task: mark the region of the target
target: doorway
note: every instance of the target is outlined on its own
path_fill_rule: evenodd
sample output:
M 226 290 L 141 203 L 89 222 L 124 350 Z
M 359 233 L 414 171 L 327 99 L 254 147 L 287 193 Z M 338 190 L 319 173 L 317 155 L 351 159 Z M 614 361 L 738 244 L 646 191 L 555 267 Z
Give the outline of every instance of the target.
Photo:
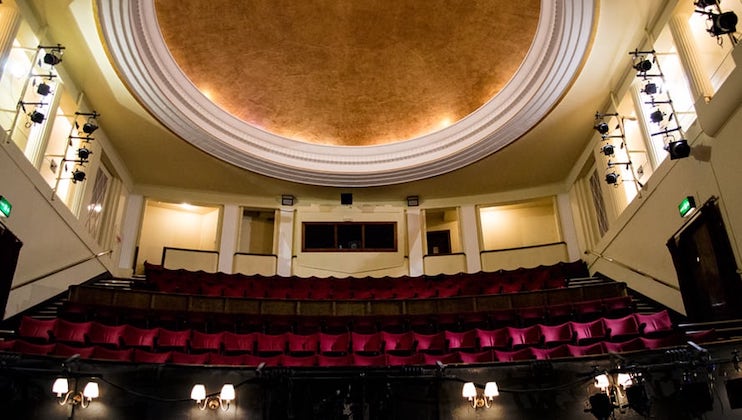
M 669 240 L 667 244 L 673 259 L 679 282 L 682 297 L 689 320 L 693 322 L 700 322 L 742 318 L 742 283 L 738 274 L 736 262 L 723 220 L 716 201 L 712 199 L 702 206 L 695 218 L 686 226 Z

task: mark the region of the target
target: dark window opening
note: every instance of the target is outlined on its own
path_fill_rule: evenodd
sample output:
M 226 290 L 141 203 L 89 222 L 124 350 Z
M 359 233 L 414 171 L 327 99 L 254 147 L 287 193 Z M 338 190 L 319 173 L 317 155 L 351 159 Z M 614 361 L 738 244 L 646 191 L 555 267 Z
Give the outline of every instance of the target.
M 397 251 L 396 223 L 392 222 L 303 222 L 303 251 Z

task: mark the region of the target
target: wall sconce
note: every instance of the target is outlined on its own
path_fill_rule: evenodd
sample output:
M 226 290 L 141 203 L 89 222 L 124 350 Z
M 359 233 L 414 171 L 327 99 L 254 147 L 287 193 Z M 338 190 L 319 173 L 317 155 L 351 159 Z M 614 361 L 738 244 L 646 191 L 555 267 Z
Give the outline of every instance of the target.
M 87 408 L 90 402 L 94 399 L 99 397 L 99 388 L 97 382 L 91 381 L 87 383 L 82 392 L 71 390 L 69 390 L 69 383 L 67 378 L 61 377 L 55 380 L 52 387 L 52 393 L 56 394 L 60 405 L 64 405 L 68 404 L 75 405 L 79 405 L 83 408 Z
M 496 382 L 487 382 L 485 385 L 484 391 L 482 395 L 478 394 L 475 384 L 472 382 L 468 382 L 464 384 L 462 391 L 462 396 L 468 400 L 474 409 L 483 407 L 490 408 L 495 396 L 499 396 L 499 390 Z
M 231 402 L 235 400 L 235 389 L 233 384 L 224 384 L 218 397 L 212 396 L 207 396 L 204 384 L 197 384 L 193 386 L 191 393 L 191 397 L 197 404 L 200 410 L 205 410 L 207 407 L 214 410 L 220 408 L 224 411 L 228 410 Z
M 286 206 L 292 206 L 294 205 L 295 197 L 292 195 L 282 195 L 281 198 L 281 205 Z
M 415 207 L 419 206 L 420 200 L 419 201 L 419 196 L 415 195 L 411 195 L 413 196 L 407 196 L 406 201 L 407 199 L 407 206 L 410 207 Z

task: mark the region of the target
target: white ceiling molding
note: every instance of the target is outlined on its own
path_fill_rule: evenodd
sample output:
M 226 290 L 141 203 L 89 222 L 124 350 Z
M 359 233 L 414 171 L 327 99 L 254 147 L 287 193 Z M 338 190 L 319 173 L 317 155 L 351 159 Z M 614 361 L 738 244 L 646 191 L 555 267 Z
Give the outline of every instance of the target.
M 115 67 L 138 100 L 164 125 L 188 142 L 222 160 L 257 173 L 289 181 L 325 186 L 350 187 L 378 186 L 413 181 L 438 175 L 466 166 L 503 148 L 523 135 L 548 114 L 567 90 L 580 69 L 592 36 L 596 0 L 542 0 L 538 28 L 531 48 L 517 72 L 499 94 L 464 119 L 442 130 L 409 140 L 377 146 L 333 146 L 305 143 L 268 133 L 230 115 L 206 98 L 181 71 L 168 51 L 157 24 L 154 0 L 97 0 L 97 9 L 101 30 Z

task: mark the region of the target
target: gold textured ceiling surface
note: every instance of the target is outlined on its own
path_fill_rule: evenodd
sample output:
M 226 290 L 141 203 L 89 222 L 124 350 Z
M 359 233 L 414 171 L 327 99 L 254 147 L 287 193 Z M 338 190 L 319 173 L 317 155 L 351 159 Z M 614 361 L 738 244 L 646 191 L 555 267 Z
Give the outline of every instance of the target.
M 356 146 L 374 145 L 405 140 L 438 130 L 465 117 L 493 97 L 517 71 L 534 37 L 539 17 L 539 0 L 508 1 L 502 0 L 465 1 L 451 0 L 314 0 L 310 1 L 264 0 L 239 1 L 215 0 L 156 0 L 157 18 L 165 41 L 178 65 L 198 89 L 223 109 L 242 120 L 274 134 L 311 143 Z

